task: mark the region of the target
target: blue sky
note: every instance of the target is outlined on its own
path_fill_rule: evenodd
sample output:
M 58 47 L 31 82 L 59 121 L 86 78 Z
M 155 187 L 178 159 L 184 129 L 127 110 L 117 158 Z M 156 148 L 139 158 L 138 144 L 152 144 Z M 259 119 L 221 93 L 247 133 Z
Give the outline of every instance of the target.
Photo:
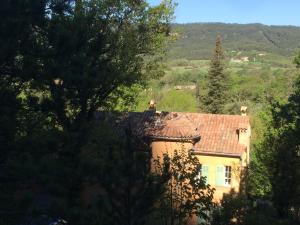
M 213 22 L 236 23 L 261 23 L 269 25 L 293 25 L 300 26 L 300 0 L 176 0 L 178 4 L 175 14 L 176 17 L 175 22 L 181 23 L 196 22 Z M 161 0 L 147 0 L 151 4 L 158 4 Z

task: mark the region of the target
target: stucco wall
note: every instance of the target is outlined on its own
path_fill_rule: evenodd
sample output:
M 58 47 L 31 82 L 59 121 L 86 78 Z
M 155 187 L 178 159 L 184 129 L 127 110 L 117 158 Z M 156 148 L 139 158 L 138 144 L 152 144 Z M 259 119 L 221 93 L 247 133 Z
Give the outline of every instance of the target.
M 196 155 L 202 165 L 208 166 L 208 182 L 212 187 L 216 189 L 214 196 L 214 201 L 218 201 L 222 198 L 224 193 L 229 193 L 232 189 L 237 192 L 239 191 L 240 177 L 241 168 L 242 162 L 240 158 L 226 157 L 212 156 L 202 155 L 198 154 L 200 155 Z M 175 149 L 176 150 L 180 150 L 183 149 L 188 150 L 193 147 L 192 143 L 182 142 L 155 141 L 151 143 L 152 151 L 152 156 L 155 160 L 158 157 L 162 158 L 164 153 L 168 153 L 171 157 Z M 232 172 L 231 171 L 232 177 L 230 186 L 216 186 L 216 174 L 217 166 L 231 166 Z M 243 162 L 246 158 L 245 154 Z
M 173 142 L 159 141 L 155 141 L 151 143 L 152 152 L 152 156 L 155 160 L 158 157 L 162 158 L 163 154 L 167 153 L 171 158 L 175 150 L 188 150 L 192 148 L 193 147 L 192 143 L 184 142 Z
M 224 193 L 229 193 L 232 189 L 237 192 L 239 191 L 240 179 L 241 166 L 241 162 L 239 158 L 224 157 L 212 156 L 201 155 L 197 155 L 197 157 L 202 165 L 207 165 L 208 167 L 208 176 L 207 181 L 211 186 L 212 187 L 216 189 L 215 193 L 214 194 L 214 201 L 218 201 L 222 199 Z M 217 171 L 217 167 L 219 166 L 231 166 L 231 184 L 227 186 L 223 185 L 221 186 L 217 186 L 216 184 L 217 176 L 216 178 Z

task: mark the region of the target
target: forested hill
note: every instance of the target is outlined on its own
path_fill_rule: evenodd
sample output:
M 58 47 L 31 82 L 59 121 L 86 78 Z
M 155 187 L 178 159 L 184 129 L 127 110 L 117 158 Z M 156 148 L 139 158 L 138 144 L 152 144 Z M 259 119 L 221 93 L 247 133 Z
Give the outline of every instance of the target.
M 171 47 L 169 53 L 169 57 L 175 59 L 173 58 L 201 59 L 210 57 L 215 44 L 215 39 L 218 34 L 222 35 L 224 49 L 229 52 L 234 51 L 244 51 L 248 52 L 255 51 L 271 53 L 279 55 L 290 56 L 294 54 L 296 49 L 300 49 L 300 27 L 290 26 L 268 26 L 260 24 L 245 24 L 247 25 L 237 24 L 211 23 L 192 23 L 188 24 L 173 24 L 173 33 L 179 38 Z

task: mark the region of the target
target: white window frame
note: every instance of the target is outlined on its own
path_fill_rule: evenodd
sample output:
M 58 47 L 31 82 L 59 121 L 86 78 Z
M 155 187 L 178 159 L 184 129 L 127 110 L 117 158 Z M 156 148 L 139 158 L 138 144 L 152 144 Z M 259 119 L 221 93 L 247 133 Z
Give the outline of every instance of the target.
M 206 177 L 206 184 L 209 184 L 209 166 L 206 164 L 201 164 L 201 171 L 200 169 L 201 173 L 200 172 L 201 177 Z M 207 174 L 205 176 L 203 173 L 203 167 L 207 168 L 206 169 L 205 173 Z
M 224 186 L 231 186 L 232 182 L 232 167 L 230 166 L 224 166 Z
M 200 169 L 198 175 L 200 178 L 202 175 L 202 166 L 204 165 L 200 164 Z

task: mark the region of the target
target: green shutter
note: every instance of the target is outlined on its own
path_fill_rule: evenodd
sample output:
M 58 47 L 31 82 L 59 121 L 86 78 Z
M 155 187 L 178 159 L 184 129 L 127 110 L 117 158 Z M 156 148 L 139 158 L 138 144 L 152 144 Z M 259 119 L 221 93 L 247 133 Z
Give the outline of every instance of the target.
M 209 179 L 208 177 L 209 171 L 209 167 L 206 165 L 202 165 L 202 176 L 205 177 L 206 177 L 206 184 L 210 183 L 209 182 L 208 178 Z
M 225 174 L 225 170 L 224 166 L 217 166 L 216 173 L 216 185 L 219 186 L 224 186 Z

